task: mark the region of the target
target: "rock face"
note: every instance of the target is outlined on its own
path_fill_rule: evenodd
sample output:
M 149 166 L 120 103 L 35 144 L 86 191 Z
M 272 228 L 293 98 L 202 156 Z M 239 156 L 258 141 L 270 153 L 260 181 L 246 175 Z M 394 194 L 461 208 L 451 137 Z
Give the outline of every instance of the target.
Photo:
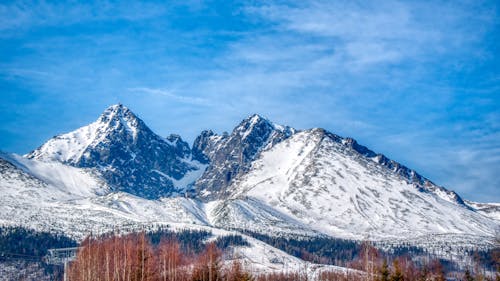
M 193 145 L 193 157 L 203 163 L 209 164 L 202 176 L 196 182 L 197 193 L 203 198 L 208 199 L 224 198 L 229 192 L 228 187 L 234 178 L 247 172 L 252 162 L 260 152 L 286 139 L 296 132 L 295 130 L 289 127 L 277 125 L 258 115 L 252 115 L 244 120 L 233 130 L 231 134 L 216 135 L 211 131 L 204 131 L 196 139 Z
M 253 115 L 243 120 L 232 132 L 219 135 L 211 131 L 204 131 L 195 140 L 192 148 L 178 135 L 173 134 L 165 138 L 156 135 L 133 113 L 122 105 L 114 105 L 105 110 L 98 120 L 72 132 L 54 137 L 40 147 L 24 157 L 4 155 L 5 162 L 0 161 L 0 191 L 6 194 L 0 220 L 10 221 L 10 217 L 21 217 L 33 223 L 39 221 L 40 214 L 54 218 L 50 225 L 59 220 L 62 231 L 74 219 L 78 219 L 86 227 L 106 217 L 107 222 L 126 221 L 148 222 L 153 221 L 194 223 L 223 228 L 241 228 L 271 234 L 326 235 L 357 239 L 388 239 L 399 238 L 412 239 L 426 235 L 465 235 L 474 235 L 474 242 L 491 236 L 498 225 L 498 205 L 465 202 L 454 192 L 439 186 L 405 166 L 357 143 L 354 139 L 341 137 L 320 128 L 298 131 L 292 128 L 278 125 L 258 115 Z M 17 213 L 23 197 L 25 207 L 22 214 Z M 54 205 L 67 211 L 55 213 Z M 70 210 L 81 213 L 72 215 Z
M 382 154 L 378 154 L 363 146 L 357 143 L 357 141 L 351 138 L 341 138 L 337 136 L 337 139 L 341 140 L 343 144 L 367 158 L 369 158 L 378 163 L 393 173 L 399 176 L 409 183 L 414 185 L 421 190 L 433 193 L 445 200 L 451 202 L 461 205 L 467 208 L 469 208 L 458 194 L 453 191 L 448 190 L 435 184 L 428 179 L 422 176 L 415 171 L 395 161 L 388 158 Z
M 293 128 L 278 125 L 258 115 L 252 115 L 245 119 L 229 134 L 218 135 L 211 131 L 204 131 L 195 139 L 192 148 L 178 135 L 173 134 L 165 138 L 160 137 L 149 129 L 144 122 L 125 106 L 119 104 L 110 107 L 94 122 L 72 132 L 54 137 L 32 152 L 26 158 L 48 161 L 55 161 L 76 167 L 96 170 L 105 180 L 112 191 L 124 191 L 144 198 L 155 199 L 191 191 L 192 195 L 207 200 L 227 198 L 231 193 L 230 187 L 234 180 L 248 173 L 253 162 L 263 152 L 282 142 L 298 132 Z M 326 135 L 360 155 L 377 163 L 391 174 L 395 175 L 424 192 L 430 192 L 447 201 L 461 205 L 466 208 L 471 208 L 454 192 L 436 185 L 416 172 L 398 163 L 359 144 L 353 138 L 344 138 L 322 130 Z
M 177 186 L 175 182 L 180 180 L 188 173 L 199 169 L 199 163 L 191 160 L 191 152 L 188 144 L 177 135 L 172 135 L 166 138 L 162 138 L 151 131 L 134 113 L 124 106 L 120 104 L 107 108 L 96 122 L 72 132 L 54 137 L 43 145 L 27 155 L 28 158 L 40 160 L 58 161 L 76 167 L 97 169 L 113 190 L 126 192 L 149 199 L 153 199 L 171 195 L 178 192 L 183 192 L 185 186 Z
M 496 224 L 478 213 L 471 210 L 454 197 L 448 197 L 445 189 L 426 181 L 426 189 L 422 189 L 420 182 L 412 181 L 406 176 L 378 161 L 372 153 L 367 154 L 366 150 L 353 147 L 353 141 L 336 135 L 321 129 L 313 129 L 300 132 L 260 153 L 258 158 L 253 161 L 247 172 L 234 180 L 229 188 L 230 194 L 224 203 L 219 205 L 213 213 L 215 223 L 226 228 L 272 229 L 274 225 L 285 225 L 290 229 L 288 222 L 295 220 L 295 225 L 307 225 L 301 229 L 310 229 L 333 236 L 358 239 L 388 239 L 442 233 L 474 233 L 480 235 L 490 235 Z

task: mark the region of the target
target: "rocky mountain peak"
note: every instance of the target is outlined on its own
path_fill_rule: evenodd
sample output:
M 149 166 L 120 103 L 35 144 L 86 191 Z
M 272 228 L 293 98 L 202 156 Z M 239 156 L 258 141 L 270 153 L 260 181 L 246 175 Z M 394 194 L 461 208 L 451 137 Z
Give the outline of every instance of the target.
M 253 114 L 245 119 L 237 126 L 233 130 L 231 134 L 216 135 L 211 131 L 204 131 L 195 141 L 193 147 L 193 155 L 202 162 L 210 164 L 203 175 L 196 183 L 197 188 L 201 194 L 210 198 L 223 196 L 229 192 L 226 188 L 228 187 L 234 178 L 240 174 L 245 173 L 250 166 L 252 161 L 257 158 L 260 152 L 267 149 L 289 137 L 296 132 L 293 128 L 278 125 L 257 114 Z
M 137 118 L 133 112 L 127 107 L 120 103 L 118 104 L 112 105 L 105 109 L 103 113 L 101 114 L 100 119 L 104 119 L 103 120 L 107 119 L 111 119 L 116 116 L 117 117 L 121 117 L 130 116 L 134 118 Z
M 193 158 L 201 163 L 206 164 L 210 162 L 208 154 L 209 153 L 205 153 L 206 150 L 208 152 L 208 147 L 213 144 L 212 136 L 213 137 L 217 135 L 212 131 L 210 130 L 205 130 L 201 132 L 201 133 L 195 140 L 193 144 L 192 151 L 192 156 Z
M 112 134 L 112 131 L 121 131 L 125 134 L 131 135 L 135 139 L 137 138 L 139 133 L 152 134 L 154 133 L 147 127 L 143 121 L 139 118 L 128 108 L 121 104 L 117 104 L 109 107 L 103 112 L 96 122 L 101 124 L 102 128 L 101 129 L 102 133 Z
M 58 161 L 72 166 L 97 170 L 114 190 L 124 191 L 147 198 L 158 198 L 182 191 L 188 186 L 179 186 L 179 181 L 189 172 L 198 169 L 198 163 L 191 162 L 191 152 L 188 144 L 178 135 L 171 135 L 166 138 L 162 138 L 150 130 L 141 119 L 136 116 L 131 110 L 121 104 L 117 104 L 106 109 L 94 123 L 69 133 L 54 137 L 34 151 L 27 155 L 27 157 L 42 160 Z

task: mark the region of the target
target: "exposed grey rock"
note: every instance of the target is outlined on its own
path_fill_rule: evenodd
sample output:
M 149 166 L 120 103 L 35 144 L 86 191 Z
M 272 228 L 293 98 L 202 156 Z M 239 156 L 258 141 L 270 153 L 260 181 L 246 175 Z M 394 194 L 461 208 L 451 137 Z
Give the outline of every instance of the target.
M 289 127 L 276 125 L 265 118 L 255 114 L 245 119 L 233 130 L 231 134 L 216 135 L 211 131 L 204 131 L 201 135 L 197 137 L 193 145 L 193 154 L 196 159 L 210 164 L 202 176 L 195 184 L 199 195 L 204 199 L 222 198 L 228 194 L 227 188 L 235 177 L 248 171 L 252 161 L 257 157 L 260 152 L 289 137 L 296 132 L 294 129 Z
M 121 104 L 107 108 L 96 122 L 90 125 L 89 135 L 93 138 L 89 144 L 79 148 L 80 153 L 75 156 L 58 158 L 58 155 L 71 154 L 71 151 L 67 151 L 64 145 L 70 137 L 83 137 L 78 132 L 81 128 L 75 132 L 55 137 L 28 155 L 28 158 L 33 158 L 45 160 L 62 160 L 63 163 L 82 168 L 96 168 L 114 191 L 122 191 L 150 199 L 155 199 L 183 191 L 174 186 L 173 180 L 179 180 L 189 171 L 199 168 L 191 162 L 190 146 L 177 135 L 171 135 L 165 139 L 152 132 L 134 113 Z

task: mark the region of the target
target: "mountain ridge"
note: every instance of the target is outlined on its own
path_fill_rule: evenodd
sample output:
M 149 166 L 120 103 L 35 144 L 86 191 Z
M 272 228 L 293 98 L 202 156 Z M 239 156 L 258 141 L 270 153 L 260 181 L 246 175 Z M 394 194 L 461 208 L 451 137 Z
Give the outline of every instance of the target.
M 234 183 L 232 187 L 235 191 L 231 198 L 245 201 L 249 198 L 271 206 L 285 214 L 294 217 L 318 231 L 332 235 L 344 235 L 348 238 L 357 233 L 357 239 L 369 235 L 382 237 L 387 235 L 400 236 L 410 236 L 415 234 L 436 233 L 443 230 L 461 233 L 473 232 L 487 234 L 492 224 L 482 224 L 483 218 L 458 202 L 454 201 L 443 194 L 439 196 L 431 191 L 424 190 L 369 158 L 364 157 L 343 143 L 339 137 L 319 128 L 300 132 L 262 154 L 260 158 L 253 163 L 251 171 Z
M 191 161 L 191 150 L 188 144 L 177 135 L 171 135 L 165 138 L 161 137 L 148 128 L 146 124 L 125 106 L 119 104 L 108 107 L 95 122 L 71 132 L 54 137 L 27 155 L 26 158 L 47 161 L 55 161 L 79 168 L 89 168 L 97 170 L 115 191 L 122 191 L 152 199 L 177 193 L 183 193 L 186 186 L 177 186 L 177 182 L 191 172 L 200 170 L 202 165 L 195 161 Z
M 202 131 L 194 141 L 191 147 L 178 135 L 172 134 L 164 138 L 152 132 L 142 120 L 129 109 L 120 103 L 107 108 L 95 122 L 69 133 L 56 136 L 25 156 L 32 159 L 56 161 L 82 168 L 98 168 L 111 185 L 129 186 L 124 189 L 119 186 L 114 188 L 149 198 L 156 198 L 189 192 L 191 195 L 200 196 L 208 200 L 224 197 L 231 193 L 227 189 L 236 178 L 246 173 L 252 161 L 263 151 L 299 132 L 293 128 L 276 124 L 261 115 L 253 114 L 241 121 L 230 134 L 219 135 L 210 130 Z M 115 155 L 108 157 L 112 162 L 101 159 L 107 155 L 94 151 L 102 145 L 115 139 L 128 140 L 117 144 L 125 147 L 125 152 L 130 154 L 127 159 L 119 159 L 123 162 L 136 160 L 136 152 L 131 149 L 143 135 L 147 135 L 145 142 L 157 142 L 166 144 L 165 157 L 175 153 L 177 159 L 171 159 L 171 165 L 157 170 L 158 162 L 153 164 L 149 171 L 140 171 L 155 179 L 152 184 L 147 181 L 140 183 L 147 188 L 151 185 L 160 185 L 161 189 L 155 188 L 145 193 L 134 190 L 135 182 L 122 181 L 123 173 L 116 174 Z M 353 138 L 340 136 L 321 128 L 314 128 L 337 142 L 341 143 L 386 168 L 420 189 L 435 194 L 443 199 L 471 209 L 456 192 L 437 185 L 414 170 L 360 144 Z M 101 150 L 111 155 L 114 146 L 104 146 Z M 190 180 L 180 180 L 190 172 Z M 61 147 L 61 140 L 66 142 L 67 149 Z M 137 168 L 132 164 L 132 173 Z M 134 177 L 142 177 L 137 172 Z M 109 137 L 117 131 L 116 136 Z M 144 165 L 143 161 L 139 164 Z
M 209 199 L 219 198 L 226 195 L 230 192 L 225 189 L 229 186 L 233 179 L 246 172 L 250 164 L 260 152 L 273 145 L 287 138 L 296 132 L 296 130 L 287 126 L 278 125 L 259 115 L 253 114 L 245 119 L 236 126 L 230 134 L 217 135 L 211 131 L 204 131 L 196 139 L 193 144 L 193 154 L 198 155 L 210 164 L 202 175 L 195 183 L 198 193 L 203 197 Z
M 25 157 L 8 155 L 1 158 L 22 170 L 17 170 L 7 164 L 4 174 L 0 176 L 0 190 L 6 194 L 13 192 L 18 195 L 0 198 L 5 213 L 0 212 L 0 222 L 16 225 L 16 220 L 29 224 L 72 232 L 80 236 L 86 227 L 91 226 L 108 229 L 114 224 L 146 224 L 155 221 L 163 223 L 181 223 L 192 226 L 199 225 L 227 229 L 249 229 L 271 235 L 328 236 L 352 239 L 405 239 L 409 241 L 426 241 L 426 235 L 450 235 L 476 243 L 485 237 L 493 237 L 494 230 L 500 226 L 495 207 L 464 202 L 457 194 L 433 183 L 416 172 L 359 144 L 353 138 L 345 138 L 320 128 L 297 130 L 287 126 L 278 125 L 259 115 L 251 115 L 238 124 L 231 133 L 220 135 L 208 130 L 200 133 L 191 147 L 178 135 L 172 134 L 164 138 L 155 134 L 139 118 L 123 105 L 109 107 L 97 120 L 95 126 L 87 126 L 53 138 Z M 67 140 L 73 136 L 98 136 L 99 143 Z M 17 179 L 34 177 L 41 182 L 32 181 L 23 191 L 24 182 L 14 180 L 10 175 Z M 51 198 L 38 201 L 29 192 L 37 193 L 44 191 Z M 84 193 L 78 190 L 79 181 L 87 182 Z M 82 145 L 68 152 L 66 148 L 74 144 Z M 80 226 L 69 226 L 73 222 Z M 18 206 L 24 206 L 16 213 Z

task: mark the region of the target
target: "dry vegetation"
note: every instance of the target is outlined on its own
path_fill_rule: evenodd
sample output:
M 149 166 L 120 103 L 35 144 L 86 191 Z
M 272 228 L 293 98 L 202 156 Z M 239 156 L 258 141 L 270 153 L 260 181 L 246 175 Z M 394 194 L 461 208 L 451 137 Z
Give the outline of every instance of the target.
M 312 278 L 305 271 L 293 272 L 282 272 L 251 274 L 237 260 L 225 263 L 223 259 L 223 252 L 213 243 L 207 243 L 202 251 L 197 253 L 193 252 L 187 253 L 182 250 L 179 242 L 171 237 L 162 239 L 158 245 L 154 246 L 144 233 L 119 236 L 88 238 L 83 242 L 75 260 L 68 269 L 69 280 L 76 281 L 242 281 L 252 280 L 257 281 L 307 281 Z M 411 281 L 415 280 L 430 281 L 444 281 L 446 277 L 442 264 L 436 260 L 416 266 L 409 258 L 400 257 L 389 263 L 377 250 L 366 243 L 363 247 L 358 259 L 351 264 L 352 268 L 359 269 L 359 272 L 323 271 L 315 275 L 314 279 L 321 281 L 346 281 L 350 280 L 377 281 Z M 492 276 L 488 277 L 479 274 L 473 275 L 469 270 L 464 274 L 457 276 L 459 280 L 494 280 Z M 499 280 L 498 273 L 495 280 Z

